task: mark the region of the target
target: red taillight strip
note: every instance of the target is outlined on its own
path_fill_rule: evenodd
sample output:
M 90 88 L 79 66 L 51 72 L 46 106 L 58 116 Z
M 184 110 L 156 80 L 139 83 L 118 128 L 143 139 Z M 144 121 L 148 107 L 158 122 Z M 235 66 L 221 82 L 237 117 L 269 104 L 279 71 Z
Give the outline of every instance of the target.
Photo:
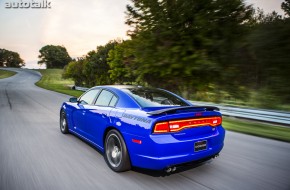
M 154 133 L 164 133 L 169 132 L 169 129 L 168 122 L 163 122 L 159 123 L 156 123 L 154 129 Z
M 209 125 L 213 127 L 220 125 L 222 122 L 222 118 L 220 117 L 208 117 L 206 118 L 190 119 L 182 120 L 168 121 L 166 122 L 156 123 L 154 129 L 154 133 L 159 133 L 176 132 L 180 131 L 186 128 L 190 128 Z
M 221 122 L 221 118 L 219 117 L 211 117 L 209 118 L 203 118 L 195 119 L 181 120 L 173 121 L 169 121 L 169 124 L 181 123 L 185 123 L 189 126 L 196 126 L 205 125 L 216 126 L 220 124 Z M 213 121 L 214 121 L 216 120 L 216 121 L 214 124 Z

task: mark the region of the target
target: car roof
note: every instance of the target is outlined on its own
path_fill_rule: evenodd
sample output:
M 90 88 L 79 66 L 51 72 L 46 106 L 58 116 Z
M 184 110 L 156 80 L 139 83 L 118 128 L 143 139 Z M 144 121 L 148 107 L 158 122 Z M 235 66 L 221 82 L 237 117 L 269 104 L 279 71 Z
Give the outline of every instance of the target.
M 96 89 L 98 88 L 110 90 L 116 94 L 119 98 L 117 105 L 117 107 L 122 108 L 135 108 L 140 109 L 141 107 L 129 94 L 122 90 L 123 89 L 137 88 L 142 86 L 132 85 L 103 85 L 101 86 L 97 86 L 90 88 L 92 89 Z
M 136 88 L 145 88 L 143 86 L 135 85 L 104 85 L 100 86 L 96 86 L 93 88 L 102 87 L 108 87 L 120 89 Z
M 147 87 L 135 85 L 104 85 L 100 86 L 96 86 L 91 88 L 92 89 L 100 88 L 110 90 L 114 93 L 119 97 L 119 100 L 117 104 L 117 107 L 122 108 L 135 108 L 139 109 L 143 107 L 130 95 L 125 91 L 122 89 L 131 89 L 138 88 L 146 90 L 144 89 L 157 89 L 168 92 L 169 93 L 175 96 L 178 96 L 177 95 L 169 91 L 163 89 Z M 186 102 L 190 105 L 190 103 L 186 100 L 179 96 L 178 97 L 181 99 Z

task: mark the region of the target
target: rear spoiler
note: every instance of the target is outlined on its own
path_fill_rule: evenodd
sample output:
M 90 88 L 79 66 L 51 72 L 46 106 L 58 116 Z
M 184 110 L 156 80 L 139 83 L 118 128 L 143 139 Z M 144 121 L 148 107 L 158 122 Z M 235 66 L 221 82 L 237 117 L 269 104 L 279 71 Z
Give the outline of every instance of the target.
M 147 114 L 152 115 L 156 115 L 164 113 L 170 113 L 174 112 L 178 110 L 182 110 L 199 109 L 203 109 L 205 111 L 219 111 L 219 108 L 212 106 L 185 106 L 183 107 L 179 107 L 169 108 L 153 111 L 147 112 Z

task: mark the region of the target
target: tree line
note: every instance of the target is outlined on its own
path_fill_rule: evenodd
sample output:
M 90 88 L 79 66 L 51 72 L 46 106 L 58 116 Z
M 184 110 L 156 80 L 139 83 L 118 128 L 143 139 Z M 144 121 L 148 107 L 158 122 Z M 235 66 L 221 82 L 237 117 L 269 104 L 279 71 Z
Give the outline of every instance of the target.
M 114 84 L 135 84 L 165 88 L 180 94 L 187 98 L 198 100 L 213 101 L 218 102 L 222 100 L 235 100 L 248 101 L 252 99 L 263 107 L 273 107 L 277 104 L 290 103 L 290 90 L 288 86 L 290 66 L 290 0 L 285 0 L 281 6 L 286 15 L 279 15 L 276 11 L 266 15 L 261 9 L 255 9 L 249 5 L 245 4 L 243 0 L 231 0 L 227 1 L 221 0 L 186 1 L 182 0 L 131 0 L 131 4 L 127 5 L 126 22 L 130 27 L 128 33 L 130 40 L 118 40 L 110 41 L 106 45 L 98 47 L 84 56 L 71 61 L 64 68 L 63 78 L 73 78 L 76 84 L 89 87 L 97 85 Z
M 8 50 L 4 49 L 0 49 L 0 67 L 15 67 L 19 68 L 25 66 L 24 60 L 23 60 L 17 52 L 15 52 Z

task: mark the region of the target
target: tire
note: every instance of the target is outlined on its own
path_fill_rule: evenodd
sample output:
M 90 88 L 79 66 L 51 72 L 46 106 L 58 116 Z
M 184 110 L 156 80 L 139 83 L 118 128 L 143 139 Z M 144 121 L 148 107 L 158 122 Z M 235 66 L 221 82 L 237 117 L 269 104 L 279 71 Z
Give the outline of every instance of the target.
M 114 130 L 110 130 L 106 136 L 105 141 L 105 148 L 104 157 L 107 164 L 113 171 L 118 172 L 122 172 L 127 171 L 131 169 L 131 165 L 130 160 L 128 153 L 127 148 L 122 136 L 117 130 L 113 129 Z
M 67 120 L 65 111 L 63 110 L 61 110 L 60 117 L 60 130 L 63 134 L 67 134 L 69 133 Z

